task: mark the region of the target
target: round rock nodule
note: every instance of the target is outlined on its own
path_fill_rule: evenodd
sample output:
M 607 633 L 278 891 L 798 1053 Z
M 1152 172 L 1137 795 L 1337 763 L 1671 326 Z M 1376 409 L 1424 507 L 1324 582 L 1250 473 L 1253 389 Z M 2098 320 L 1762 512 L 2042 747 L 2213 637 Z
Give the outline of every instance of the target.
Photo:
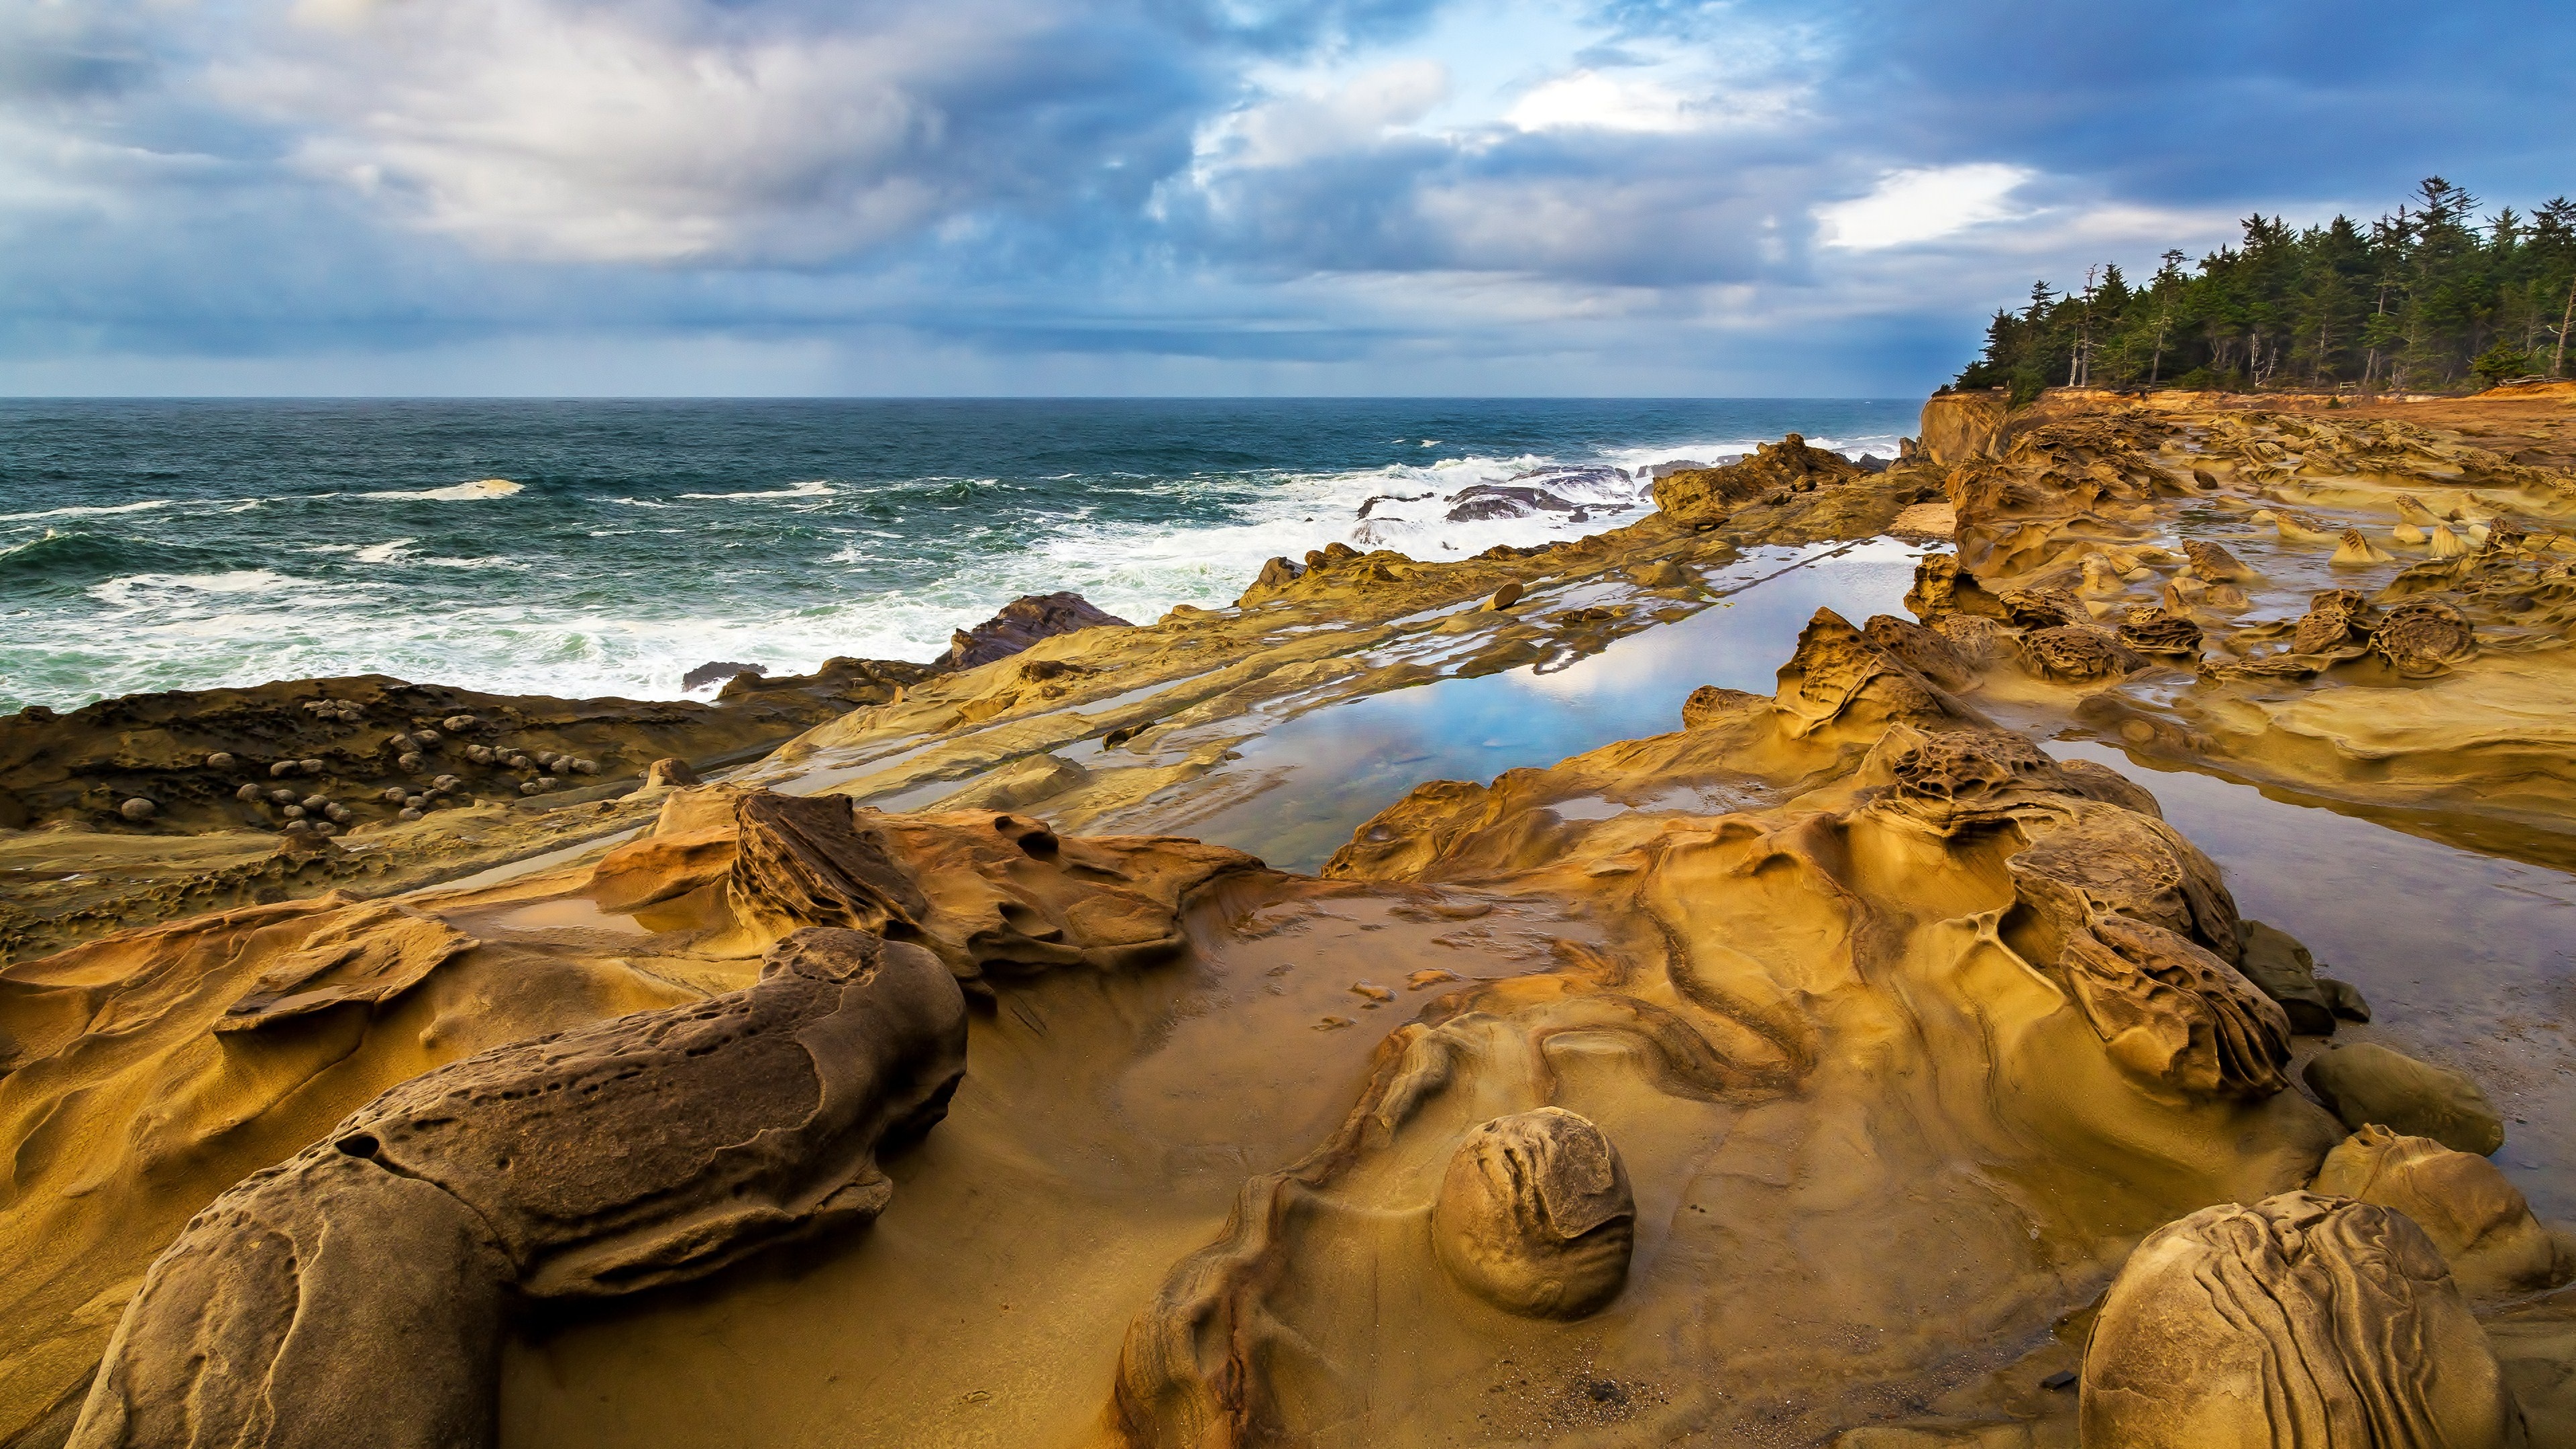
M 1431 1229 L 1436 1256 L 1457 1283 L 1498 1308 L 1530 1317 L 1578 1318 L 1598 1310 L 1621 1292 L 1633 1248 L 1634 1201 L 1621 1159 L 1606 1137 L 1587 1119 L 1560 1108 L 1549 1107 L 1489 1121 L 1469 1134 L 1452 1157 L 1432 1213 Z
M 157 807 L 153 801 L 140 797 L 126 799 L 119 807 L 119 812 L 122 817 L 130 821 L 141 822 L 151 819 L 157 812 Z
M 2250 1206 L 2225 1204 L 2200 1210 L 2149 1235 L 2132 1254 L 2098 1313 L 2081 1370 L 2081 1439 L 2086 1449 L 2186 1449 L 2204 1445 L 2410 1444 L 2499 1449 L 2512 1442 L 2513 1410 L 2490 1347 L 2434 1244 L 2407 1216 L 2364 1202 L 2291 1191 Z

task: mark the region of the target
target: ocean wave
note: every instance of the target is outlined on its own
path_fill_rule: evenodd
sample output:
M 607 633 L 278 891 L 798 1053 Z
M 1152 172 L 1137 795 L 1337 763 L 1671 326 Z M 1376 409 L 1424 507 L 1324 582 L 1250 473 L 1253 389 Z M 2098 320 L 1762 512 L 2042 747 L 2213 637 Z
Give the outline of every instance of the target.
M 65 506 L 52 509 L 12 514 L 0 514 L 0 522 L 23 522 L 62 517 L 115 515 L 152 511 L 172 506 L 175 500 L 161 499 L 118 505 Z
M 279 594 L 312 587 L 314 582 L 266 569 L 242 569 L 203 573 L 138 573 L 105 580 L 85 590 L 89 596 L 113 608 L 157 607 L 174 601 L 172 596 L 205 595 L 239 596 Z
M 191 507 L 0 548 L 0 566 L 17 592 L 46 598 L 13 688 L 59 706 L 106 694 L 372 672 L 506 692 L 678 699 L 686 672 L 710 659 L 756 660 L 775 674 L 807 671 L 833 655 L 926 660 L 1015 595 L 1073 589 L 1118 615 L 1149 624 L 1177 604 L 1220 607 L 1233 601 L 1267 561 L 1340 542 L 1438 560 L 1580 536 L 1632 522 L 1652 508 L 1644 471 L 1661 462 L 1743 455 L 1779 436 L 1726 436 L 1722 419 L 1696 440 L 1654 447 L 1572 441 L 1521 453 L 1523 429 L 1503 445 L 1415 437 L 1362 467 L 1257 467 L 1268 443 L 1190 453 L 1177 471 L 1139 473 L 1126 457 L 1051 475 L 934 476 L 938 463 L 887 480 L 782 482 L 780 473 L 829 465 L 792 458 L 710 474 L 692 495 L 550 497 L 549 529 L 472 530 L 509 514 L 449 515 L 430 535 L 386 537 L 387 515 L 338 510 L 262 530 Z M 1459 495 L 1478 486 L 1543 490 L 1568 505 L 1451 521 Z M 1817 446 L 1886 457 L 1897 450 L 1889 420 L 1807 433 Z M 683 501 L 770 501 L 762 510 L 688 510 L 666 528 L 611 507 L 674 509 Z M 384 500 L 505 497 L 482 484 L 363 495 Z M 591 476 L 658 494 L 653 482 L 599 468 Z M 298 493 L 282 482 L 276 504 L 340 495 Z M 328 488 L 320 471 L 295 480 Z
M 810 498 L 834 496 L 836 491 L 828 481 L 814 480 L 795 484 L 784 490 L 719 493 L 686 493 L 677 496 L 685 499 L 714 501 L 785 498 Z
M 362 492 L 354 496 L 373 499 L 447 501 L 468 501 L 503 498 L 522 492 L 524 485 L 507 479 L 490 478 L 424 490 L 390 490 Z

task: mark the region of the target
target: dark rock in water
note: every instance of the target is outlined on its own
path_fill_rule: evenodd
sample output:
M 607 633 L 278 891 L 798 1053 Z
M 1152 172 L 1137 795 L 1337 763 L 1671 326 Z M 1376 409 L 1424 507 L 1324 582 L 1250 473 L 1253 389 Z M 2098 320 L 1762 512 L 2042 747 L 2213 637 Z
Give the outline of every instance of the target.
M 1557 488 L 1572 487 L 1626 488 L 1630 477 L 1622 470 L 1614 467 L 1585 465 L 1542 468 L 1516 475 L 1508 481 L 1515 484 L 1534 483 Z
M 1687 459 L 1675 460 L 1651 465 L 1644 470 L 1649 481 L 1658 481 L 1674 473 L 1705 470 L 1723 463 L 1736 461 L 1732 458 L 1725 458 L 1716 463 Z
M 937 661 L 937 667 L 947 669 L 971 668 L 1018 653 L 1047 638 L 1101 625 L 1132 627 L 1130 622 L 1092 606 L 1077 593 L 1066 591 L 1023 597 L 1006 605 L 991 619 L 973 629 L 955 632 L 950 650 Z
M 1859 471 L 1866 474 L 1881 474 L 1887 472 L 1892 465 L 1891 460 L 1866 454 L 1854 456 L 1849 459 Z
M 853 708 L 887 703 L 901 690 L 935 674 L 934 667 L 902 661 L 868 659 L 844 656 L 827 660 L 813 674 L 770 677 L 757 673 L 737 674 L 719 690 L 718 702 L 729 706 L 749 701 L 804 696 L 828 701 Z
M 1410 502 L 1423 501 L 1432 497 L 1431 492 L 1417 495 L 1376 495 L 1364 501 L 1357 511 L 1357 517 L 1364 520 L 1370 517 L 1373 510 L 1378 504 L 1392 502 Z
M 765 674 L 765 666 L 757 663 L 722 661 L 712 661 L 689 670 L 683 677 L 683 689 L 692 691 L 711 683 L 727 682 L 741 675 L 761 676 Z
M 1477 484 L 1452 495 L 1447 500 L 1454 505 L 1446 515 L 1447 521 L 1458 522 L 1524 517 L 1538 511 L 1571 513 L 1581 511 L 1578 505 L 1547 489 L 1530 486 Z
M 2338 1017 L 2366 1021 L 2369 1013 L 2358 991 L 2349 984 L 2319 976 L 2312 954 L 2294 938 L 2259 921 L 2241 920 L 2237 927 L 2240 948 L 2239 971 L 2282 1007 L 2296 1034 L 2329 1035 L 2335 1031 Z

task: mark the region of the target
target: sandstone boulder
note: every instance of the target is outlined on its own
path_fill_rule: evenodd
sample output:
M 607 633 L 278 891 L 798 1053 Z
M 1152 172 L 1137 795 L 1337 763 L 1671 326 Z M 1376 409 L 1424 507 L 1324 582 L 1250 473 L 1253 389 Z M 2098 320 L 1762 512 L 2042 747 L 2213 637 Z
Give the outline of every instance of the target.
M 2081 1438 L 2086 1449 L 2207 1449 L 2211 1446 L 2440 1445 L 2453 1449 L 2504 1449 L 2520 1441 L 2518 1417 L 2487 1341 L 2433 1242 L 2405 1216 L 2368 1203 L 2290 1191 L 2249 1206 L 2226 1204 L 2200 1210 L 2149 1235 L 2132 1254 L 2101 1306 L 2086 1349 L 2080 1380 Z
M 2303 1078 L 2322 1103 L 2354 1130 L 2376 1123 L 2403 1134 L 2430 1138 L 2450 1148 L 2482 1156 L 2495 1152 L 2505 1140 L 2502 1119 L 2477 1085 L 2464 1074 L 2417 1060 L 2377 1043 L 2361 1043 L 2325 1051 L 2309 1062 Z
M 1635 1202 L 1618 1152 L 1589 1120 L 1561 1108 L 1546 1107 L 1489 1121 L 1471 1132 L 1450 1160 L 1432 1215 L 1432 1240 L 1441 1263 L 1461 1286 L 1504 1310 L 1529 1317 L 1580 1318 L 1603 1307 L 1623 1287 L 1633 1246 Z

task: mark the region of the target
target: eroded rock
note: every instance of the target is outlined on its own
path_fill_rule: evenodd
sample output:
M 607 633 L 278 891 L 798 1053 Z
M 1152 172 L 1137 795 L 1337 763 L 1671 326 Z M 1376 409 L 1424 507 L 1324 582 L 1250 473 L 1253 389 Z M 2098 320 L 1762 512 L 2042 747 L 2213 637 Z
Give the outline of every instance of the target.
M 1634 1236 L 1634 1199 L 1617 1150 L 1589 1120 L 1561 1108 L 1547 1107 L 1487 1122 L 1470 1133 L 1451 1159 L 1432 1213 L 1432 1239 L 1441 1263 L 1461 1286 L 1504 1310 L 1535 1318 L 1579 1318 L 1596 1311 L 1616 1296 L 1625 1282 Z
M 2464 1074 L 2418 1060 L 2376 1043 L 2357 1043 L 2324 1051 L 2308 1063 L 2303 1078 L 2321 1102 L 2352 1130 L 2377 1123 L 2402 1134 L 2429 1138 L 2453 1149 L 2483 1156 L 2500 1149 L 2505 1136 L 2501 1117 L 2476 1084 Z
M 2082 1367 L 2080 1411 L 2084 1449 L 2204 1449 L 2208 1446 L 2431 1445 L 2500 1449 L 2519 1441 L 2517 1416 L 2486 1340 L 2435 1245 L 2407 1217 L 2372 1204 L 2291 1191 L 2253 1204 L 2209 1207 L 2151 1233 L 2131 1256 L 2096 1317 Z
M 936 668 L 968 669 L 1018 653 L 1047 638 L 1097 626 L 1130 627 L 1129 622 L 1091 605 L 1078 594 L 1068 591 L 1024 596 L 1004 606 L 995 616 L 970 630 L 956 631 L 949 651 L 936 662 Z
M 2513 1291 L 2549 1285 L 2558 1276 L 2557 1247 L 2546 1230 L 2535 1220 L 2523 1195 L 2488 1158 L 2451 1149 L 2427 1137 L 2404 1135 L 2375 1124 L 2360 1129 L 2329 1153 L 2310 1188 L 2320 1195 L 2354 1198 L 2402 1213 L 2422 1230 L 2450 1265 L 2463 1290 L 2474 1294 Z
M 893 1192 L 875 1157 L 939 1120 L 964 1068 L 966 1013 L 957 983 L 929 952 L 856 931 L 824 929 L 794 935 L 769 953 L 759 984 L 696 1004 L 631 1015 L 486 1053 L 404 1083 L 343 1121 L 328 1139 L 224 1193 L 160 1256 L 119 1325 L 70 1443 L 82 1449 L 132 1445 L 449 1446 L 492 1444 L 503 1319 L 521 1299 L 602 1297 L 694 1279 L 781 1240 L 873 1220 Z

